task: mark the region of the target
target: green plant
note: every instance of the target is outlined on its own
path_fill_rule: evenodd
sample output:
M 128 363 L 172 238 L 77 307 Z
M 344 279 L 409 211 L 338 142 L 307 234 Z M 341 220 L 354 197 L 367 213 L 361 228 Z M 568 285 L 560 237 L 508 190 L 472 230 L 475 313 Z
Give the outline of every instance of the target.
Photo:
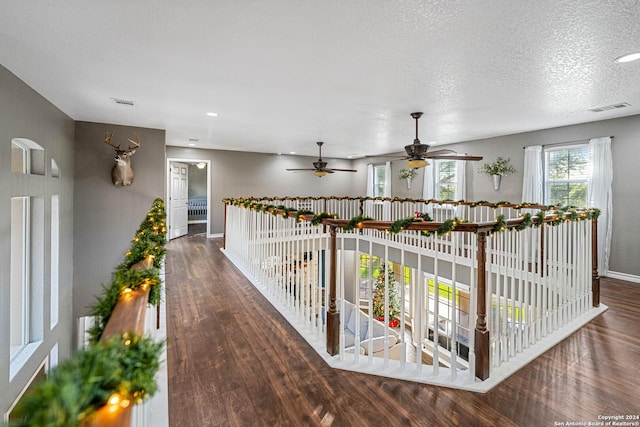
M 414 168 L 410 168 L 412 169 L 400 169 L 398 172 L 398 178 L 401 179 L 411 179 L 417 175 L 418 173 L 418 169 Z
M 480 172 L 489 176 L 494 175 L 499 175 L 504 176 L 518 172 L 510 163 L 510 159 L 505 159 L 502 157 L 498 157 L 494 162 L 488 163 L 483 164 L 479 171 Z

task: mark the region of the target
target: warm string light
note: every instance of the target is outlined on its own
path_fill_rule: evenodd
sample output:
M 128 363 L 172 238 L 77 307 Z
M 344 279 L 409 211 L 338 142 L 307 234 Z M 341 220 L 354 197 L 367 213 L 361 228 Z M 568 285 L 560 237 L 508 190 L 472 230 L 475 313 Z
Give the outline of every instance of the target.
M 108 398 L 109 410 L 113 412 L 117 410 L 120 408 L 127 408 L 130 404 L 131 403 L 129 399 L 120 395 L 119 393 L 114 393 Z

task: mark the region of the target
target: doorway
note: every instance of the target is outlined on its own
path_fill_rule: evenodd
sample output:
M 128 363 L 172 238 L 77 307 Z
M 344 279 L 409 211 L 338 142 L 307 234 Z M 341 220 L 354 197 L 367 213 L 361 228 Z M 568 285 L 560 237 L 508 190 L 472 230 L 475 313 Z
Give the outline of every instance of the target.
M 210 232 L 210 192 L 210 160 L 167 158 L 167 190 L 166 204 L 168 231 L 168 239 L 174 239 L 195 232 L 200 234 L 205 232 L 207 237 L 211 237 Z

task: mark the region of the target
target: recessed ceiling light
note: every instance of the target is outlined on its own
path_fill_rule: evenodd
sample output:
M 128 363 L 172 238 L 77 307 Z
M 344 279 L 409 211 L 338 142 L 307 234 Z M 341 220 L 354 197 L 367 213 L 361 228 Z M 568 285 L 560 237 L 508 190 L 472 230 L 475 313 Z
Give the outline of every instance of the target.
M 212 112 L 207 112 L 206 115 L 212 117 L 218 117 L 218 113 Z
M 640 52 L 633 52 L 635 53 L 630 53 L 619 57 L 615 59 L 615 62 L 619 63 L 623 63 L 630 62 L 640 59 Z
M 197 144 L 193 143 L 189 143 L 188 146 L 194 146 Z
M 348 159 L 352 159 L 353 157 L 353 155 L 351 155 L 347 156 Z
M 290 152 L 288 153 L 292 155 L 296 154 L 294 151 L 292 151 Z

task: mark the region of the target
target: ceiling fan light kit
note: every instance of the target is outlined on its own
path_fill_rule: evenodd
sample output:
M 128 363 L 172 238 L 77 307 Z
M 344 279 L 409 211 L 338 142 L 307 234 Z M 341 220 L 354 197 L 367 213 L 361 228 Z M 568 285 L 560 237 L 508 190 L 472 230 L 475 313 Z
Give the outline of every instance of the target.
M 410 168 L 420 168 L 428 166 L 429 164 L 426 160 L 419 158 L 417 159 L 412 159 L 408 160 L 406 164 Z

